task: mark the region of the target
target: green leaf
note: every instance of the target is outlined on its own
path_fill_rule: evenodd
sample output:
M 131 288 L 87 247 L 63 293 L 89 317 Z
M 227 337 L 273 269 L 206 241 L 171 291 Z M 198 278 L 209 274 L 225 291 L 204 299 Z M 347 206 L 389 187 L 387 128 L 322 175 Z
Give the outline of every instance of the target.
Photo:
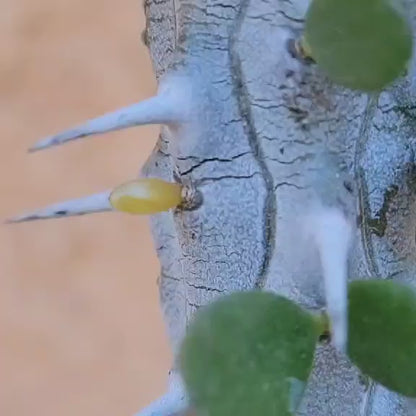
M 322 325 L 320 321 L 286 298 L 265 292 L 239 292 L 220 298 L 213 303 L 199 310 L 189 328 L 181 349 L 181 370 L 192 404 L 203 414 L 214 416 L 228 416 L 232 415 L 247 416 L 259 415 L 278 416 L 292 415 L 299 402 L 311 369 L 315 347 Z
M 416 397 L 416 294 L 412 288 L 387 280 L 353 281 L 349 287 L 349 330 L 348 353 L 353 362 L 366 374 L 389 389 L 407 396 Z
M 410 25 L 401 7 L 397 0 L 313 0 L 307 12 L 305 27 L 305 39 L 311 50 L 312 56 L 333 81 L 344 86 L 365 91 L 374 91 L 381 90 L 387 85 L 403 74 L 412 53 L 412 33 Z

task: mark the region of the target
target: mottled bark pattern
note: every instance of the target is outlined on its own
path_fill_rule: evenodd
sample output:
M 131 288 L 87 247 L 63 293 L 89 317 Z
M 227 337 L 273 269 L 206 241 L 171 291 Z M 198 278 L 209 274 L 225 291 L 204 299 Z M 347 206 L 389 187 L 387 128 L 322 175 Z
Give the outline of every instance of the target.
M 307 241 L 300 241 L 296 231 L 299 222 L 317 200 L 330 206 L 339 206 L 356 226 L 348 273 L 351 278 L 389 278 L 415 283 L 415 208 L 416 172 L 414 164 L 414 145 L 416 109 L 415 89 L 410 76 L 376 98 L 339 88 L 328 81 L 315 65 L 304 62 L 290 54 L 288 43 L 300 35 L 308 0 L 147 0 L 145 7 L 147 18 L 146 36 L 157 76 L 177 74 L 192 97 L 192 117 L 188 124 L 162 130 L 158 145 L 144 169 L 144 174 L 192 182 L 202 194 L 203 202 L 197 210 L 158 214 L 151 220 L 161 267 L 160 285 L 161 299 L 173 347 L 176 351 L 190 317 L 197 307 L 226 292 L 259 288 L 276 291 L 310 308 L 324 307 L 323 285 L 319 261 Z M 366 379 L 328 345 L 321 345 L 317 353 L 314 373 L 298 415 L 319 416 L 407 416 L 416 414 L 410 403 Z

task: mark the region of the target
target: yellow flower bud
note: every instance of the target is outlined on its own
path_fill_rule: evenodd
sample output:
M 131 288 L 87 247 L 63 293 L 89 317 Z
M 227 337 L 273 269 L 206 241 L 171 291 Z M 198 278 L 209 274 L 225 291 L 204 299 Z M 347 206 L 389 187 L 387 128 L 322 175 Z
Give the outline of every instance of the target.
M 133 214 L 154 214 L 159 212 L 166 211 L 179 205 L 182 200 L 181 192 L 183 187 L 179 184 L 167 182 L 156 178 L 143 178 L 122 184 L 113 190 L 109 198 L 112 207 L 116 210 Z

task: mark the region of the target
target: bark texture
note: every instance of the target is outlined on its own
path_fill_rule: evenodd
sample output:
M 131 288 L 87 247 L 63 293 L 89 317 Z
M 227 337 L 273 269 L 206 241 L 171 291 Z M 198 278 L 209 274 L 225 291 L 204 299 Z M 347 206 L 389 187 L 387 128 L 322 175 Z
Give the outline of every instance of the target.
M 348 265 L 349 278 L 383 278 L 415 283 L 415 208 L 416 173 L 414 164 L 416 104 L 413 63 L 406 79 L 377 96 L 370 96 L 340 88 L 330 83 L 316 66 L 294 57 L 288 44 L 301 33 L 308 0 L 146 0 L 147 25 L 144 38 L 149 46 L 157 78 L 170 80 L 190 99 L 189 122 L 163 128 L 157 145 L 142 174 L 193 183 L 202 196 L 202 204 L 195 210 L 158 214 L 152 220 L 153 233 L 161 264 L 160 283 L 161 302 L 175 352 L 189 320 L 196 308 L 227 292 L 257 288 L 275 291 L 309 308 L 325 307 L 321 267 L 316 251 L 301 235 L 301 221 L 314 221 L 307 215 L 318 205 L 340 208 L 355 227 Z M 318 348 L 313 376 L 298 414 L 312 416 L 408 416 L 416 414 L 411 403 L 365 378 L 328 344 Z M 409 4 L 409 15 L 414 16 L 414 7 Z

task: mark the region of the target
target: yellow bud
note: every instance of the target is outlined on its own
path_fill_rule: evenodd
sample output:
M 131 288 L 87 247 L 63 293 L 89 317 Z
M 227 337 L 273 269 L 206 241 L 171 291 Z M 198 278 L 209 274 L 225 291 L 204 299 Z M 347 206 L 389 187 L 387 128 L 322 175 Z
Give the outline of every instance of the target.
M 159 212 L 166 211 L 177 206 L 181 203 L 182 199 L 181 193 L 182 189 L 181 185 L 164 181 L 156 178 L 143 178 L 122 184 L 113 190 L 109 198 L 112 207 L 116 210 L 133 214 L 154 214 Z

